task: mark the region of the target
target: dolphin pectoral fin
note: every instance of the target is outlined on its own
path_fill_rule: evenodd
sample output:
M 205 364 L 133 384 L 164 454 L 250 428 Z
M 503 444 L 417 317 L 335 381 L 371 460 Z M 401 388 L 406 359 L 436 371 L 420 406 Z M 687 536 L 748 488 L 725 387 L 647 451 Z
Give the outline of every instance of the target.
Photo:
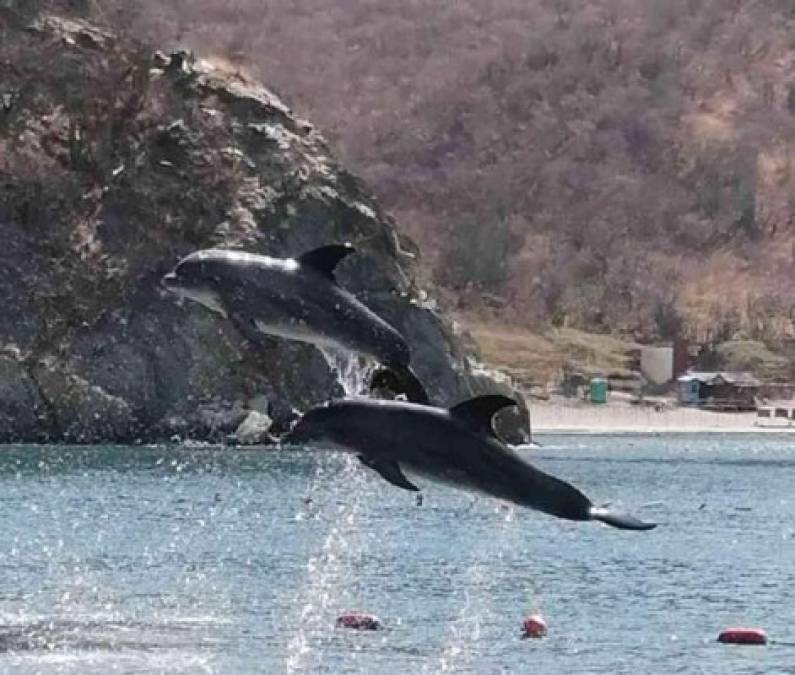
M 466 401 L 451 408 L 450 413 L 453 417 L 467 426 L 473 431 L 496 436 L 493 426 L 494 415 L 503 408 L 517 405 L 516 400 L 500 395 L 484 395 Z
M 235 328 L 246 341 L 257 347 L 264 348 L 268 348 L 274 344 L 273 338 L 259 330 L 251 319 L 234 313 L 230 313 L 228 318 Z
M 252 320 L 234 313 L 229 313 L 229 321 L 234 325 L 235 329 L 248 341 L 258 345 L 262 343 L 262 339 L 264 336 L 255 326 Z
M 359 458 L 362 463 L 377 472 L 388 482 L 398 487 L 411 491 L 419 492 L 419 488 L 412 484 L 406 477 L 401 470 L 397 462 L 373 459 L 360 455 Z
M 335 282 L 334 271 L 339 262 L 356 250 L 350 243 L 339 245 L 330 245 L 318 248 L 303 254 L 296 259 L 303 266 L 311 268 Z
M 371 377 L 370 388 L 375 389 L 384 389 L 396 395 L 403 394 L 409 402 L 428 405 L 429 401 L 428 394 L 420 381 L 408 367 L 384 367 L 376 370 Z
M 628 530 L 649 530 L 656 527 L 656 523 L 648 523 L 640 520 L 631 515 L 619 512 L 615 512 L 603 507 L 592 507 L 590 510 L 590 519 L 599 521 L 616 528 Z

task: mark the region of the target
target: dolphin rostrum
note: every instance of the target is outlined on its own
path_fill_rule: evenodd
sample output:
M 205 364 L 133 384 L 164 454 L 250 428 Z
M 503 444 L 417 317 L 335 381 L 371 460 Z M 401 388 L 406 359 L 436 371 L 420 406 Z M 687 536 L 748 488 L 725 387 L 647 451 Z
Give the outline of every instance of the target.
M 633 530 L 647 530 L 656 527 L 632 516 L 596 506 L 581 492 L 570 484 L 536 469 L 498 439 L 491 424 L 494 414 L 502 408 L 516 404 L 515 400 L 499 395 L 486 395 L 469 400 L 448 410 L 405 402 L 364 399 L 343 399 L 313 408 L 306 412 L 284 439 L 285 444 L 304 444 L 325 441 L 344 450 L 358 454 L 361 461 L 395 486 L 414 491 L 419 489 L 404 475 L 404 470 L 440 482 L 486 494 L 561 518 L 578 521 L 597 520 L 617 528 Z
M 177 295 L 191 299 L 229 319 L 246 339 L 257 344 L 262 334 L 270 335 L 365 355 L 373 358 L 389 370 L 374 375 L 374 380 L 388 384 L 413 402 L 428 403 L 427 393 L 409 367 L 410 355 L 407 343 L 399 332 L 339 285 L 333 272 L 339 262 L 355 250 L 349 245 L 330 245 L 310 251 L 294 259 L 280 259 L 233 250 L 211 249 L 197 251 L 182 259 L 172 272 L 163 277 L 163 286 Z

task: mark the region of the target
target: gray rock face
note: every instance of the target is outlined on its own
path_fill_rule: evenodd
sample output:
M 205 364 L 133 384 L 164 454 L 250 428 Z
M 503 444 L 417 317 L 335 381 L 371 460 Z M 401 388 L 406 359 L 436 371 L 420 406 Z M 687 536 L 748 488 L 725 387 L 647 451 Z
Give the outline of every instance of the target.
M 70 371 L 60 364 L 48 361 L 36 365 L 32 370 L 32 375 L 49 410 L 51 429 L 49 436 L 64 441 L 81 443 L 98 442 L 110 439 L 130 439 L 134 434 L 135 420 L 128 404 L 124 399 L 111 395 L 99 386 Z
M 334 162 L 323 137 L 268 90 L 233 73 L 221 71 L 182 52 L 167 56 L 119 46 L 114 37 L 78 22 L 46 17 L 27 30 L 9 30 L 0 47 L 0 63 L 17 63 L 1 86 L 14 94 L 12 107 L 0 111 L 0 221 L 5 241 L 0 253 L 0 287 L 5 311 L 0 313 L 0 343 L 12 346 L 0 360 L 0 441 L 156 441 L 177 436 L 220 441 L 231 433 L 279 433 L 302 410 L 341 392 L 325 360 L 313 347 L 274 339 L 255 349 L 229 324 L 192 303 L 178 304 L 158 286 L 160 277 L 190 251 L 215 245 L 278 256 L 293 256 L 329 243 L 351 241 L 358 251 L 340 266 L 337 279 L 406 335 L 413 352 L 413 364 L 435 403 L 446 406 L 490 389 L 489 378 L 473 373 L 466 352 L 442 316 L 422 304 L 393 223 L 357 180 Z M 273 421 L 263 432 L 264 419 L 252 418 L 252 411 Z M 37 68 L 45 54 L 52 68 Z M 270 410 L 261 410 L 263 396 Z
M 30 376 L 21 362 L 12 356 L 0 356 L 0 442 L 9 442 L 19 438 L 35 439 L 44 437 L 38 435 L 47 428 L 47 417 L 42 396 L 34 379 Z

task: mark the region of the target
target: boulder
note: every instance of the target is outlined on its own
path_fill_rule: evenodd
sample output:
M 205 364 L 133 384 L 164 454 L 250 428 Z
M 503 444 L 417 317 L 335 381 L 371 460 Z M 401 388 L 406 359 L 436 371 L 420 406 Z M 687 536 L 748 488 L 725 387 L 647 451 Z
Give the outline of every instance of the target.
M 235 438 L 238 443 L 245 445 L 253 445 L 270 444 L 274 442 L 274 437 L 269 433 L 274 421 L 267 414 L 253 410 L 251 410 L 235 431 Z

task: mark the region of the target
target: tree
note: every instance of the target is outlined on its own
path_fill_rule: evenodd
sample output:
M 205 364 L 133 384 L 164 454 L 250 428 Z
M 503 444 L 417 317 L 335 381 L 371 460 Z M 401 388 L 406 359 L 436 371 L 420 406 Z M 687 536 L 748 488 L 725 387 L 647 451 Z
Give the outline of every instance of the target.
M 510 260 L 515 249 L 516 239 L 511 230 L 510 221 L 501 208 L 499 213 L 491 219 L 491 226 L 475 215 L 466 218 L 456 227 L 451 229 L 437 274 L 439 281 L 453 288 L 461 290 L 471 286 L 483 291 L 496 292 L 502 290 L 510 272 Z

